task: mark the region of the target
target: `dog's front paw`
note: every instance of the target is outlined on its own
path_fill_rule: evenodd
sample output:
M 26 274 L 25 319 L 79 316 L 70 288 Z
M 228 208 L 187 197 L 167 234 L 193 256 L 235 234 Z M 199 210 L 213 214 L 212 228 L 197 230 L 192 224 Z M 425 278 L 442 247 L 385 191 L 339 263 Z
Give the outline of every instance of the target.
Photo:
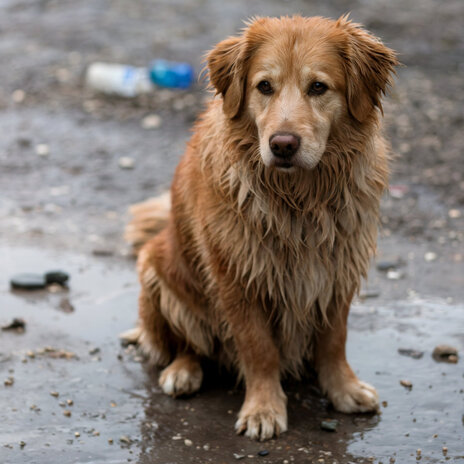
M 355 378 L 348 381 L 343 382 L 337 387 L 328 392 L 329 399 L 337 410 L 345 413 L 370 412 L 378 411 L 379 405 L 378 395 L 376 389 L 372 386 Z
M 284 395 L 283 398 L 278 398 L 271 401 L 264 401 L 253 397 L 245 401 L 239 414 L 238 419 L 235 425 L 236 432 L 240 434 L 243 433 L 248 437 L 253 439 L 266 440 L 279 435 L 287 430 L 287 421 L 286 400 Z
M 196 358 L 188 356 L 176 358 L 173 362 L 162 371 L 159 379 L 159 383 L 164 393 L 174 397 L 192 394 L 200 389 L 203 377 L 203 372 L 200 363 Z

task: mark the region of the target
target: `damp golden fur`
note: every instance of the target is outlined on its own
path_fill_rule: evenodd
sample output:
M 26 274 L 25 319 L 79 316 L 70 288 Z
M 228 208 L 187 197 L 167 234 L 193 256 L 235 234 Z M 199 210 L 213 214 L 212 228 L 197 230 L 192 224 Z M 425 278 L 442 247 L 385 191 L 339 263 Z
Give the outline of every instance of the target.
M 376 246 L 380 198 L 387 184 L 389 155 L 380 127 L 381 97 L 389 85 L 397 62 L 394 52 L 345 16 L 337 20 L 298 17 L 258 18 L 249 23 L 241 35 L 221 41 L 207 56 L 209 79 L 216 94 L 193 128 L 193 135 L 175 173 L 169 197 L 158 198 L 134 207 L 134 218 L 127 230 L 127 238 L 141 247 L 137 263 L 141 286 L 138 329 L 131 332 L 156 364 L 168 366 L 159 377 L 162 389 L 173 396 L 192 393 L 200 388 L 202 376 L 200 357 L 210 357 L 236 370 L 246 384 L 246 395 L 235 429 L 253 438 L 266 439 L 287 430 L 286 398 L 280 383 L 282 375 L 301 376 L 307 360 L 315 366 L 322 389 L 337 409 L 344 412 L 374 411 L 379 406 L 375 389 L 357 378 L 345 358 L 346 324 L 350 303 L 367 273 L 370 258 Z

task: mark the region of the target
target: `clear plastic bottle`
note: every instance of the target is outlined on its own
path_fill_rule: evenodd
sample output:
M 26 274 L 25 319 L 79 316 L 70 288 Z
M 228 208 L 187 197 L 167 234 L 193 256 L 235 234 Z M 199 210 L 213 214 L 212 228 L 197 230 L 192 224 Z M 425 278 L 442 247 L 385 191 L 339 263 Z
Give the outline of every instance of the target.
M 140 68 L 119 64 L 94 63 L 89 66 L 86 75 L 86 83 L 90 88 L 103 93 L 117 95 L 125 97 L 134 97 L 139 94 L 152 92 L 158 86 L 172 88 L 184 89 L 190 87 L 194 78 L 194 72 L 192 66 L 187 63 L 179 63 L 162 60 L 156 60 L 151 63 L 149 68 Z
M 110 64 L 97 62 L 90 65 L 86 74 L 86 83 L 90 88 L 103 93 L 117 95 L 130 98 L 143 93 L 148 93 L 154 90 L 154 86 L 150 79 L 149 75 L 146 68 L 138 68 L 130 66 L 118 64 Z

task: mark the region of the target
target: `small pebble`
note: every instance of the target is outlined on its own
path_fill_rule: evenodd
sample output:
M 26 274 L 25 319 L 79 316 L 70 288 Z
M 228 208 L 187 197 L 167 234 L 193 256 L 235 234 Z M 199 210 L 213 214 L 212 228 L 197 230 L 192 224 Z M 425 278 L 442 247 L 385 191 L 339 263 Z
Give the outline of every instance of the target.
M 69 279 L 69 274 L 63 271 L 59 270 L 53 270 L 45 273 L 45 277 L 47 284 L 58 283 L 56 284 L 64 285 Z
M 100 352 L 100 348 L 96 347 L 89 349 L 89 354 L 92 355 L 94 355 Z
M 446 455 L 448 452 L 448 448 L 444 446 L 443 445 L 442 450 L 443 453 L 446 457 Z
M 185 439 L 184 442 L 185 445 L 188 446 L 192 446 L 193 444 L 193 442 L 189 439 Z
M 121 436 L 119 440 L 122 443 L 130 445 L 131 443 L 131 439 L 129 437 L 125 436 Z
M 399 350 L 398 348 L 398 353 L 404 356 L 406 356 L 410 357 L 414 359 L 419 359 L 423 357 L 424 352 L 412 349 L 408 349 L 400 348 Z
M 71 399 L 67 399 L 66 401 L 67 405 L 72 406 L 73 404 L 73 400 Z
M 29 350 L 26 352 L 26 356 L 27 356 L 32 359 L 35 358 L 35 353 L 33 351 Z
M 387 271 L 387 279 L 392 280 L 399 280 L 403 279 L 405 275 L 402 271 L 396 270 L 390 269 L 392 270 Z
M 377 270 L 383 272 L 390 271 L 388 270 L 394 269 L 398 267 L 399 263 L 398 261 L 392 261 L 387 260 L 383 261 L 378 261 L 376 265 Z
M 91 434 L 94 436 L 100 436 L 100 432 L 99 431 L 95 431 Z
M 12 96 L 13 101 L 16 103 L 22 103 L 25 99 L 26 95 L 25 91 L 21 89 L 16 89 L 18 90 L 13 91 Z
M 417 449 L 416 452 L 416 453 L 419 457 L 421 454 L 421 449 Z
M 241 460 L 245 458 L 247 456 L 242 454 L 233 453 L 233 457 L 237 460 Z
M 411 389 L 413 385 L 411 381 L 407 380 L 400 380 L 400 384 L 406 388 Z
M 436 361 L 441 362 L 454 363 L 454 364 L 458 362 L 458 353 L 457 349 L 451 346 L 447 345 L 439 345 L 435 347 L 432 356 Z
M 49 147 L 47 144 L 37 144 L 35 148 L 37 156 L 46 157 L 48 156 L 50 152 Z
M 72 414 L 70 410 L 64 410 L 63 413 L 64 416 L 67 417 L 71 417 Z
M 74 435 L 76 438 L 80 437 L 80 433 L 79 432 L 75 432 Z
M 60 301 L 59 305 L 59 309 L 66 313 L 69 313 L 74 312 L 75 309 L 73 305 L 67 297 L 63 297 Z
M 5 379 L 4 384 L 6 386 L 12 386 L 14 383 L 14 378 L 12 377 L 7 377 L 9 378 Z
M 143 119 L 141 124 L 143 129 L 149 130 L 154 129 L 156 129 L 160 127 L 162 123 L 162 119 L 159 115 L 153 114 L 147 116 Z
M 204 446 L 203 444 L 203 448 L 205 451 L 209 451 L 210 450 L 210 446 L 209 444 L 205 444 Z
M 118 163 L 120 168 L 123 169 L 133 169 L 135 166 L 135 162 L 133 158 L 129 157 L 120 157 Z
M 461 211 L 457 209 L 450 209 L 448 213 L 449 217 L 453 219 L 456 219 L 461 217 Z
M 387 407 L 388 406 L 388 402 L 386 401 L 382 401 L 382 405 L 383 407 Z
M 25 319 L 18 318 L 14 318 L 10 323 L 0 328 L 4 331 L 14 330 L 19 331 L 25 332 L 24 331 L 26 324 L 24 320 Z
M 338 422 L 338 420 L 334 420 L 325 420 L 320 423 L 320 428 L 323 430 L 334 432 L 337 430 Z
M 41 289 L 45 288 L 47 283 L 45 278 L 42 274 L 26 273 L 21 274 L 17 274 L 11 278 L 10 283 L 11 287 L 15 289 L 30 290 L 34 290 Z
M 266 456 L 270 453 L 269 452 L 268 450 L 262 450 L 257 453 L 259 457 L 260 456 Z
M 108 442 L 111 446 L 113 443 L 113 439 L 109 438 L 111 439 L 108 439 Z
M 23 448 L 26 446 L 26 442 L 22 441 L 20 441 L 19 444 L 20 447 Z
M 50 395 L 54 397 L 59 397 L 59 393 L 56 391 L 52 391 L 51 390 Z
M 437 254 L 433 252 L 426 252 L 424 256 L 424 260 L 427 262 L 431 262 L 436 260 L 437 258 Z

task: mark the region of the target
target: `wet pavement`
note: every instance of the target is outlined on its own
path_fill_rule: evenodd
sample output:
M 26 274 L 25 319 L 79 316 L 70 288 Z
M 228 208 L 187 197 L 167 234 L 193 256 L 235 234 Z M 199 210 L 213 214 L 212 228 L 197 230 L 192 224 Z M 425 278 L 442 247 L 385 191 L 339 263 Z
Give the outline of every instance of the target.
M 233 427 L 243 396 L 243 389 L 229 376 L 209 364 L 204 387 L 192 398 L 174 400 L 162 394 L 157 384 L 157 372 L 147 366 L 133 347 L 122 348 L 116 335 L 135 324 L 138 285 L 131 260 L 99 258 L 59 251 L 10 247 L 1 249 L 1 275 L 5 276 L 26 270 L 39 272 L 60 267 L 71 274 L 69 289 L 53 288 L 36 292 L 10 291 L 8 278 L 3 278 L 0 287 L 1 325 L 19 317 L 26 321 L 25 333 L 0 332 L 0 380 L 13 379 L 13 385 L 0 387 L 0 462 L 5 463 L 114 463 L 127 462 L 150 463 L 233 463 L 242 455 L 243 462 L 281 463 L 289 462 L 360 463 L 412 462 L 418 458 L 427 463 L 464 461 L 464 370 L 461 362 L 454 364 L 435 361 L 431 355 L 435 345 L 446 343 L 454 346 L 462 353 L 464 349 L 464 305 L 450 299 L 430 298 L 411 291 L 408 298 L 392 301 L 382 296 L 355 303 L 350 316 L 348 355 L 358 375 L 378 388 L 382 406 L 380 415 L 346 415 L 334 412 L 318 391 L 313 378 L 301 382 L 285 381 L 285 389 L 289 398 L 289 432 L 270 442 L 260 443 L 234 435 Z M 337 432 L 322 431 L 319 424 L 326 419 L 338 419 Z M 420 359 L 399 355 L 399 348 L 413 349 L 424 353 Z M 400 385 L 401 380 L 411 381 L 412 389 Z M 270 452 L 265 457 L 256 454 L 264 450 Z M 376 270 L 377 279 L 385 278 Z M 71 305 L 62 305 L 63 298 Z
M 111 463 L 132 462 L 155 464 L 259 462 L 266 463 L 355 463 L 464 462 L 464 370 L 461 358 L 457 364 L 438 363 L 430 356 L 435 346 L 446 342 L 464 353 L 464 131 L 464 37 L 462 0 L 364 0 L 319 2 L 306 0 L 236 0 L 225 3 L 212 0 L 100 0 L 5 0 L 0 3 L 0 60 L 8 65 L 0 67 L 0 276 L 0 326 L 22 317 L 26 322 L 25 332 L 0 331 L 0 463 Z M 204 388 L 192 398 L 173 400 L 161 394 L 155 373 L 133 348 L 121 348 L 117 335 L 135 324 L 138 288 L 134 266 L 121 237 L 129 205 L 165 190 L 188 139 L 190 128 L 208 96 L 200 82 L 186 92 L 161 90 L 149 96 L 126 100 L 95 95 L 82 84 L 86 66 L 96 60 L 142 65 L 157 57 L 189 61 L 200 71 L 203 53 L 224 37 L 237 31 L 245 18 L 255 15 L 305 14 L 337 17 L 347 12 L 399 52 L 401 63 L 395 87 L 385 102 L 385 127 L 395 153 L 392 187 L 382 202 L 382 225 L 378 260 L 398 262 L 394 273 L 379 272 L 373 264 L 366 288 L 372 297 L 356 302 L 350 315 L 349 358 L 358 375 L 378 388 L 382 414 L 348 416 L 334 412 L 320 395 L 313 378 L 284 384 L 289 398 L 289 432 L 270 442 L 258 443 L 234 435 L 233 427 L 244 393 L 231 377 L 208 364 Z M 9 277 L 18 272 L 41 272 L 59 267 L 72 274 L 68 291 L 52 289 L 30 293 L 9 290 Z M 143 129 L 143 119 L 152 113 L 161 117 L 161 126 L 154 130 Z M 340 421 L 336 432 L 321 431 L 319 423 L 327 418 Z M 425 353 L 419 360 L 398 354 L 400 347 Z M 122 170 L 117 161 L 127 155 L 135 161 L 133 170 Z M 44 143 L 49 155 L 37 155 Z M 412 389 L 402 386 L 400 380 L 412 382 Z

